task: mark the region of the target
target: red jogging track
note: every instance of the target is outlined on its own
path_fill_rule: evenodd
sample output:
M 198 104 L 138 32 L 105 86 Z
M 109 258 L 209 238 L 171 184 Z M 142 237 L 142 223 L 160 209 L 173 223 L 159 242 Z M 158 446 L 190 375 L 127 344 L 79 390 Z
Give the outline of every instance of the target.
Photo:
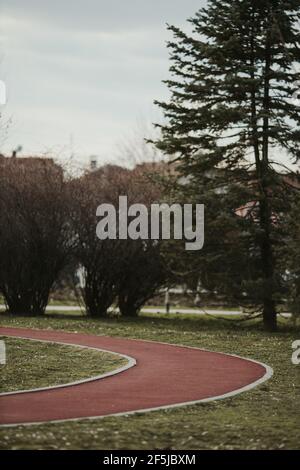
M 0 335 L 17 337 L 92 347 L 124 354 L 136 359 L 136 365 L 125 371 L 112 376 L 84 383 L 40 391 L 34 391 L 18 394 L 0 395 L 0 423 L 5 425 L 20 424 L 93 417 L 101 417 L 114 414 L 127 413 L 194 402 L 226 397 L 248 389 L 272 376 L 272 370 L 262 364 L 234 356 L 202 350 L 147 341 L 72 333 L 67 333 L 62 331 L 21 329 L 17 328 L 0 328 Z

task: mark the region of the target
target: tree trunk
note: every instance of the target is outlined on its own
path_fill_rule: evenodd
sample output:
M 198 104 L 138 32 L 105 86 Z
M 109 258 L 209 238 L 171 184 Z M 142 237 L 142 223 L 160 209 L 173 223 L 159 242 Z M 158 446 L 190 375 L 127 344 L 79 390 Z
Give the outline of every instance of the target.
M 268 137 L 269 127 L 269 122 L 268 115 L 270 103 L 270 85 L 269 80 L 271 57 L 269 32 L 268 34 L 266 45 L 265 81 L 264 90 L 264 102 L 263 104 L 265 115 L 263 122 L 263 138 L 262 159 L 261 161 L 260 148 L 258 134 L 258 125 L 257 108 L 256 104 L 257 98 L 256 89 L 254 84 L 251 91 L 251 109 L 252 135 L 257 177 L 259 184 L 260 199 L 259 203 L 260 211 L 260 226 L 263 234 L 260 241 L 261 263 L 265 295 L 263 299 L 263 320 L 265 329 L 269 331 L 276 331 L 277 327 L 277 317 L 275 305 L 273 298 L 273 288 L 274 266 L 272 243 L 270 237 L 270 233 L 272 221 L 272 212 L 269 201 L 268 161 L 269 141 Z M 255 34 L 252 30 L 251 47 L 251 64 L 253 68 L 251 75 L 252 80 L 254 81 Z
M 263 318 L 265 329 L 269 331 L 277 331 L 277 317 L 274 296 L 274 262 L 273 249 L 271 237 L 272 221 L 272 208 L 270 200 L 273 189 L 270 184 L 269 157 L 269 131 L 270 93 L 271 51 L 271 41 L 270 39 L 272 23 L 268 25 L 266 41 L 266 52 L 264 78 L 264 92 L 263 107 L 264 111 L 263 126 L 262 159 L 260 166 L 260 199 L 259 203 L 260 207 L 260 226 L 262 230 L 261 245 L 261 259 L 262 271 L 264 279 Z
M 264 200 L 260 201 L 260 212 L 261 228 L 263 229 L 263 233 L 261 243 L 261 260 L 264 280 L 263 319 L 265 328 L 269 331 L 276 331 L 277 327 L 277 316 L 275 304 L 273 297 L 274 291 L 274 264 L 272 242 L 270 236 L 271 215 L 268 200 Z
M 121 315 L 125 317 L 129 317 L 134 318 L 138 316 L 138 310 L 135 305 L 126 298 L 122 298 L 120 295 L 119 298 L 118 304 L 120 311 Z
M 266 298 L 264 302 L 263 315 L 263 317 L 264 327 L 266 331 L 273 332 L 277 331 L 277 315 L 274 301 L 268 298 Z

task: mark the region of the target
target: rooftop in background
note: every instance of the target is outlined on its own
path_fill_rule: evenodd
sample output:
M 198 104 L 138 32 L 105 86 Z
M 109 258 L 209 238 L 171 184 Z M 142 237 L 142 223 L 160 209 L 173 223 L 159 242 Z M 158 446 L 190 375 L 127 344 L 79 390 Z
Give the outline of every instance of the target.
M 0 153 L 0 167 L 3 167 L 5 165 L 14 165 L 20 169 L 22 167 L 28 171 L 35 171 L 49 170 L 54 171 L 63 176 L 63 168 L 54 161 L 54 159 L 50 158 L 35 156 L 20 157 L 14 156 L 7 157 Z

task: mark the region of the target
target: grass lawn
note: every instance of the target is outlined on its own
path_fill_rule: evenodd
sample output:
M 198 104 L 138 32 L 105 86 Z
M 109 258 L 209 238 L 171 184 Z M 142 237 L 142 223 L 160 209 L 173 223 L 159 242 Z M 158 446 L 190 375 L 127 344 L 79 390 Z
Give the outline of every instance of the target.
M 92 320 L 84 317 L 48 315 L 43 318 L 14 317 L 1 313 L 1 325 L 8 326 L 59 329 L 69 331 L 79 331 L 96 334 L 153 340 L 202 347 L 212 350 L 237 354 L 264 362 L 274 368 L 274 378 L 250 391 L 229 399 L 175 409 L 135 415 L 57 424 L 37 425 L 29 427 L 23 426 L 0 429 L 1 448 L 6 449 L 262 449 L 300 449 L 300 366 L 296 366 L 291 363 L 292 343 L 295 339 L 300 339 L 300 330 L 293 327 L 284 319 L 279 333 L 267 335 L 254 321 L 250 324 L 232 322 L 204 316 L 164 315 L 143 314 L 140 318 L 132 320 L 117 318 L 101 320 Z
M 1 373 L 0 392 L 6 392 L 43 387 L 62 384 L 102 374 L 122 366 L 126 364 L 127 360 L 114 354 L 66 345 L 62 345 L 12 338 L 4 338 L 6 347 L 7 363 L 0 366 Z

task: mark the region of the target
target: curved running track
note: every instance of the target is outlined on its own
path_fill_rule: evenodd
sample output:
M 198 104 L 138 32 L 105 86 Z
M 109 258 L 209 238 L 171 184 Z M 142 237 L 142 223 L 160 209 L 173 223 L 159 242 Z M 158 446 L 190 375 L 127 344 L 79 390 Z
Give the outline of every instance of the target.
M 192 348 L 138 340 L 62 332 L 63 331 L 21 329 L 17 328 L 0 328 L 0 335 L 70 344 L 112 351 L 135 358 L 137 365 L 115 375 L 74 385 L 0 396 L 0 425 L 29 424 L 43 422 L 107 416 L 176 406 L 228 397 L 249 389 L 268 379 L 272 374 L 272 369 L 260 363 L 234 356 Z

